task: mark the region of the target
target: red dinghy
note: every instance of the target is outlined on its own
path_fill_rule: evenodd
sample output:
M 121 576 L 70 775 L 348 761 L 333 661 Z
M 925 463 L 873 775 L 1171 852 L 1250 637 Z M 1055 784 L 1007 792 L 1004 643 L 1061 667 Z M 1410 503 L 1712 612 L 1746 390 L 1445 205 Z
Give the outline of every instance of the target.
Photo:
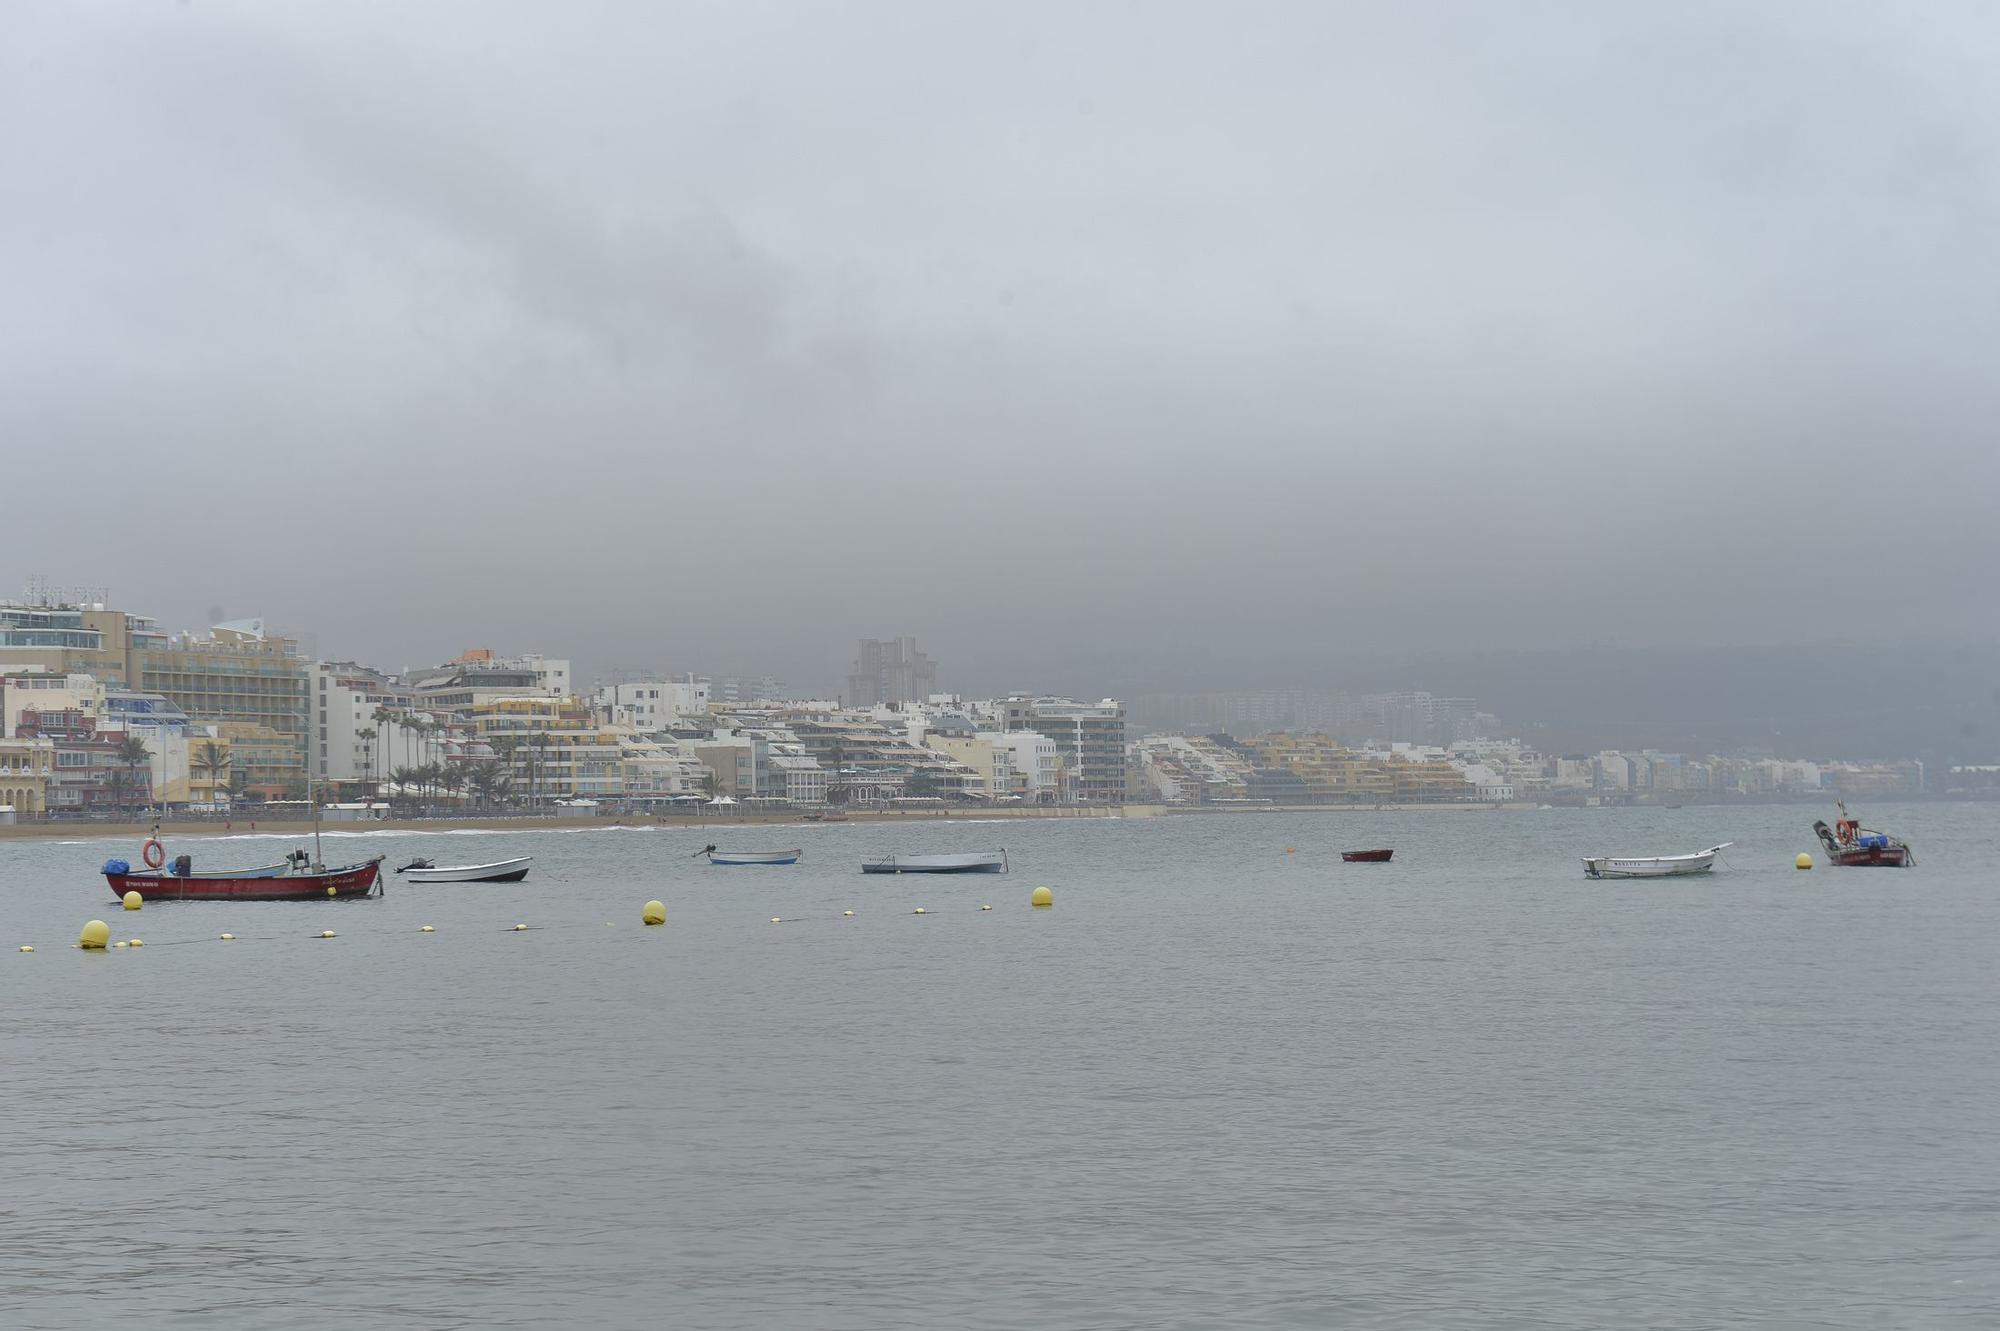
M 1380 848 L 1367 850 L 1347 851 L 1340 852 L 1343 862 L 1356 863 L 1388 863 L 1394 853 L 1392 848 Z

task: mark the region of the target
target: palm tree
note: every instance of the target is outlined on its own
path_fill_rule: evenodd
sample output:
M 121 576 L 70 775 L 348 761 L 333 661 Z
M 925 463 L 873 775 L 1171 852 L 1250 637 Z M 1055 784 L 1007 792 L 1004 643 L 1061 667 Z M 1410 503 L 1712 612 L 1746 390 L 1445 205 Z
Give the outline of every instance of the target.
M 107 776 L 104 784 L 111 796 L 111 802 L 114 808 L 123 807 L 134 784 L 134 778 L 125 771 L 113 769 Z
M 531 805 L 538 805 L 542 790 L 542 767 L 545 762 L 549 736 L 543 732 L 538 732 L 532 737 L 533 758 L 531 764 L 531 778 L 530 799 Z
M 395 720 L 395 713 L 386 707 L 378 705 L 370 717 L 374 727 L 373 738 L 381 747 L 378 764 L 375 770 L 375 777 L 378 798 L 381 775 L 379 762 L 386 762 L 390 755 L 388 738 L 382 734 L 383 727 Z
M 191 767 L 204 773 L 207 781 L 210 803 L 214 800 L 215 788 L 222 773 L 230 767 L 231 759 L 230 751 L 211 740 L 206 742 L 190 758 Z
M 118 759 L 126 764 L 128 776 L 128 788 L 134 790 L 138 788 L 137 766 L 141 763 L 149 763 L 151 754 L 143 740 L 135 736 L 129 734 L 119 743 L 116 755 Z
M 490 799 L 494 775 L 493 769 L 483 766 L 460 772 L 464 784 L 468 787 L 478 806 L 483 807 Z

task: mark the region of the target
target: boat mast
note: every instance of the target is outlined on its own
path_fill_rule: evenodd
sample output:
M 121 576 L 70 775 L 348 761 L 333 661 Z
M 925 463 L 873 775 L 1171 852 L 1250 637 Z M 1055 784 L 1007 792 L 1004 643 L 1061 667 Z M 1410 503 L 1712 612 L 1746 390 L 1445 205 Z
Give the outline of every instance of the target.
M 315 873 L 323 872 L 324 868 L 321 847 L 321 820 L 320 807 L 316 791 L 316 780 L 309 771 L 308 786 L 308 798 L 312 806 L 313 814 L 315 845 L 313 869 Z

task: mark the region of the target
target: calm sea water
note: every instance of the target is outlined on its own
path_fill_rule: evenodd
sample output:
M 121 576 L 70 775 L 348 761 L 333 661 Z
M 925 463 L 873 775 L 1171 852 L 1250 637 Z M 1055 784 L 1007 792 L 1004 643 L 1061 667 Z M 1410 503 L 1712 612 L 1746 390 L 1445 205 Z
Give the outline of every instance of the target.
M 535 854 L 528 884 L 396 886 L 380 901 L 112 908 L 96 866 L 125 843 L 0 842 L 0 1327 L 997 1327 L 1996 1326 L 2000 1312 L 2000 809 L 1926 804 L 1864 811 L 1920 848 L 1914 871 L 1792 870 L 1818 808 L 1280 816 L 685 832 L 609 831 L 342 838 L 341 850 L 457 861 Z M 1617 886 L 1582 879 L 1580 854 L 1684 852 L 1730 838 L 1729 868 L 1708 880 Z M 865 853 L 1006 846 L 1016 871 L 1006 878 L 863 878 Z M 728 847 L 805 846 L 795 869 L 719 869 L 686 858 L 710 837 Z M 213 866 L 275 858 L 291 841 L 237 839 L 179 844 Z M 145 949 L 86 955 L 67 946 L 93 915 Z M 1396 846 L 1392 866 L 1342 866 L 1340 847 Z M 667 927 L 641 928 L 641 903 L 667 901 Z M 1027 908 L 1039 883 L 1056 891 L 1053 911 Z

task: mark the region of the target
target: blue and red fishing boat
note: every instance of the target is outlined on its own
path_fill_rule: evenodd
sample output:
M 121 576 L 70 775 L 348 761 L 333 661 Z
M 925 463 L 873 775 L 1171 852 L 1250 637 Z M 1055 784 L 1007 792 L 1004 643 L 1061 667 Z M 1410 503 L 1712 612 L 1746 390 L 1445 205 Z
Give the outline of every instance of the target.
M 1843 802 L 1838 802 L 1839 817 L 1832 829 L 1823 821 L 1816 821 L 1813 827 L 1823 844 L 1830 864 L 1842 867 L 1910 867 L 1915 865 L 1914 850 L 1906 842 L 1887 834 L 1863 828 L 1856 819 L 1849 816 Z

